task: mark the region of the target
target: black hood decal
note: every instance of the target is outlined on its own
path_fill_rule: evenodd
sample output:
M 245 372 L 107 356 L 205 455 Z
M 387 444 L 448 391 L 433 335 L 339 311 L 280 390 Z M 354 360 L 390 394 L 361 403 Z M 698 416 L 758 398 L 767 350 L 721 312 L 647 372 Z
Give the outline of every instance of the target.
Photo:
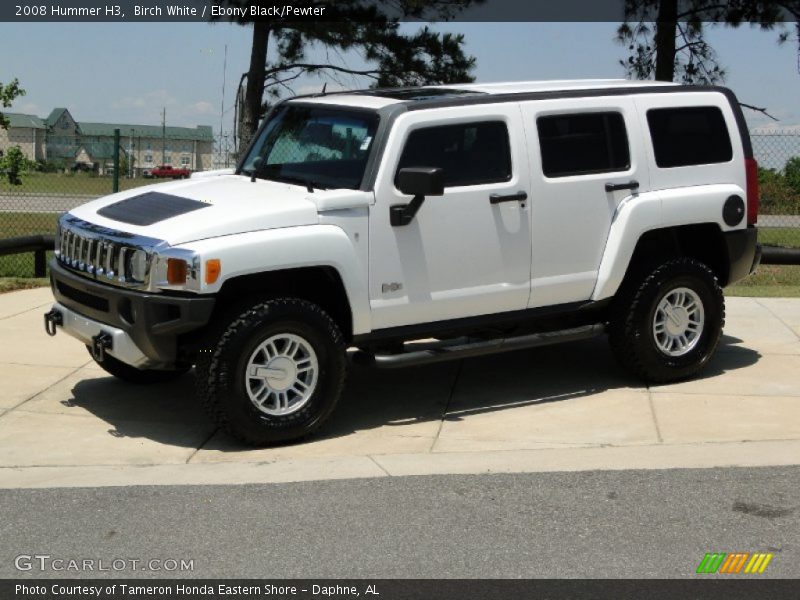
M 97 214 L 110 219 L 129 224 L 141 226 L 147 226 L 179 215 L 210 206 L 209 204 L 183 197 L 157 192 L 148 192 L 109 205 L 99 210 Z

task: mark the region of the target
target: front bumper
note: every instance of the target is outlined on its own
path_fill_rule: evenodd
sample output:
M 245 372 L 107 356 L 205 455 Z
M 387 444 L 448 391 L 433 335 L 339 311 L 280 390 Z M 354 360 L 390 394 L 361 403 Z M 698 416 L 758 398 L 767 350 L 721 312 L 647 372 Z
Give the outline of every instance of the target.
M 729 267 L 727 285 L 733 284 L 754 272 L 760 263 L 761 257 L 761 248 L 757 241 L 757 228 L 749 225 L 747 228 L 724 233 L 728 258 Z
M 163 294 L 144 293 L 110 286 L 71 272 L 53 259 L 50 263 L 51 288 L 57 302 L 54 308 L 64 310 L 64 331 L 88 344 L 85 336 L 94 331 L 90 338 L 99 333 L 97 326 L 114 339 L 113 349 L 108 352 L 124 362 L 140 368 L 168 368 L 175 365 L 178 360 L 179 337 L 202 328 L 209 322 L 216 300 L 212 297 L 182 297 Z M 127 349 L 128 339 L 141 356 L 129 349 L 124 356 L 118 355 L 117 346 Z

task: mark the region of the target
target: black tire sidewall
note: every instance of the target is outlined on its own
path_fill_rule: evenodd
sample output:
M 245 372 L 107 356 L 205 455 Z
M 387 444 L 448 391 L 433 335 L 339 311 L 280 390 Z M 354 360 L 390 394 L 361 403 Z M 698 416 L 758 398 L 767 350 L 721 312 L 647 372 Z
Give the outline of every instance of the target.
M 345 367 L 344 350 L 337 331 L 332 331 L 333 324 L 327 316 L 301 303 L 265 303 L 253 311 L 249 311 L 232 326 L 236 329 L 229 335 L 224 335 L 217 353 L 219 358 L 215 375 L 218 387 L 217 394 L 228 425 L 236 437 L 259 444 L 286 441 L 300 438 L 317 429 L 327 418 L 335 407 L 341 387 L 342 374 Z M 309 400 L 301 409 L 287 415 L 279 416 L 268 415 L 257 408 L 250 399 L 245 382 L 246 367 L 250 357 L 260 343 L 274 335 L 283 333 L 294 334 L 306 340 L 316 353 L 319 369 L 316 387 Z
M 705 268 L 689 262 L 681 267 L 671 264 L 666 265 L 656 272 L 656 277 L 647 280 L 641 290 L 633 317 L 634 329 L 634 345 L 640 361 L 653 375 L 654 380 L 673 380 L 687 377 L 705 366 L 715 351 L 721 335 L 724 318 L 724 309 L 714 276 Z M 658 305 L 667 293 L 682 286 L 695 292 L 703 303 L 704 317 L 704 326 L 699 340 L 693 349 L 684 355 L 673 357 L 664 353 L 658 348 L 653 331 L 653 321 Z

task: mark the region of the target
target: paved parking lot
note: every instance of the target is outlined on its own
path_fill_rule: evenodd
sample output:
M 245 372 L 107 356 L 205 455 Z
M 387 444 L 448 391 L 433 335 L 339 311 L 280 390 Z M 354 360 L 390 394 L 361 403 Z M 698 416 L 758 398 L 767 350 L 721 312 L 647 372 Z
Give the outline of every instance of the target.
M 604 339 L 398 371 L 353 370 L 337 414 L 319 436 L 302 444 L 266 449 L 248 449 L 216 430 L 194 402 L 192 374 L 169 384 L 141 387 L 120 383 L 95 366 L 80 343 L 62 334 L 50 339 L 43 330 L 42 315 L 51 302 L 49 289 L 39 289 L 0 295 L 0 364 L 3 386 L 0 396 L 0 488 L 196 483 L 251 483 L 420 474 L 556 471 L 607 469 L 783 465 L 800 463 L 800 300 L 728 298 L 728 322 L 720 352 L 700 379 L 651 389 L 630 378 L 616 366 Z

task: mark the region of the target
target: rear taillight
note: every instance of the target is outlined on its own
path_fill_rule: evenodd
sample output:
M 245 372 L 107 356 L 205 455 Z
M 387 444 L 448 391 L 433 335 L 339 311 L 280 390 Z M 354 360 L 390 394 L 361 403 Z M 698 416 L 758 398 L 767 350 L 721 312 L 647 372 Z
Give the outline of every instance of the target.
M 760 200 L 759 195 L 758 172 L 758 166 L 757 161 L 753 158 L 745 158 L 746 180 L 747 212 L 747 225 L 755 225 L 757 221 Z

